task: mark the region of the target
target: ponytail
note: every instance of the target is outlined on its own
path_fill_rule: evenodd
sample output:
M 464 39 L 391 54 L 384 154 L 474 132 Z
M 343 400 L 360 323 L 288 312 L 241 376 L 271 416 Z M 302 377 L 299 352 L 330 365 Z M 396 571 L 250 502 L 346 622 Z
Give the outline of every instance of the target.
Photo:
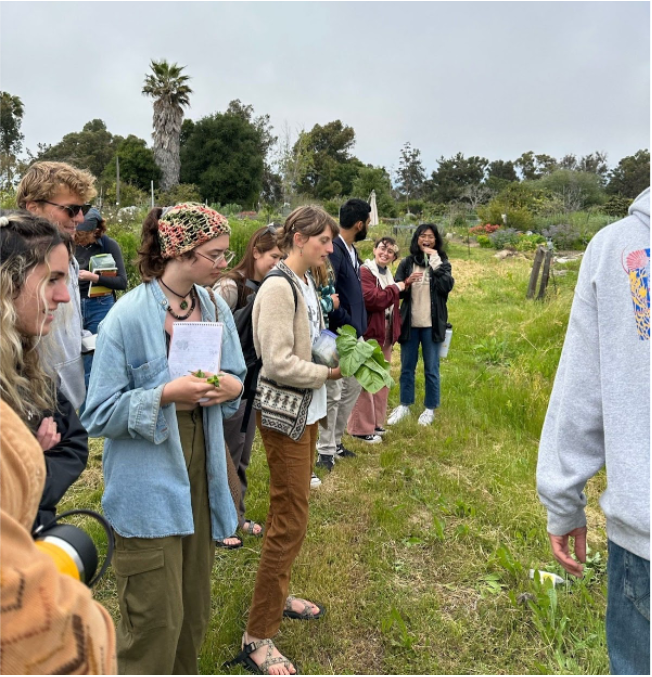
M 143 223 L 141 234 L 141 244 L 138 254 L 137 262 L 141 277 L 144 282 L 148 282 L 162 275 L 168 262 L 163 257 L 159 238 L 158 225 L 160 218 L 163 213 L 163 209 L 157 207 L 150 210 Z

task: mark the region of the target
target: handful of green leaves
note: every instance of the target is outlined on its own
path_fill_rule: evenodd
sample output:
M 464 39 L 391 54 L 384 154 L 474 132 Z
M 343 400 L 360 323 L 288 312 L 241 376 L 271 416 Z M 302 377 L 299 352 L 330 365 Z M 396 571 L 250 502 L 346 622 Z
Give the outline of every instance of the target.
M 390 375 L 390 363 L 385 360 L 381 347 L 377 341 L 373 339 L 365 341 L 357 338 L 356 330 L 351 325 L 345 325 L 337 329 L 338 337 L 336 341 L 337 350 L 340 358 L 339 365 L 343 376 L 354 376 L 364 390 L 373 394 L 377 392 L 386 386 L 391 388 L 395 383 Z
M 206 377 L 206 374 L 200 369 L 194 372 L 191 372 L 192 375 L 198 378 L 205 378 L 207 382 L 217 388 L 219 388 L 219 377 L 217 374 L 209 377 Z

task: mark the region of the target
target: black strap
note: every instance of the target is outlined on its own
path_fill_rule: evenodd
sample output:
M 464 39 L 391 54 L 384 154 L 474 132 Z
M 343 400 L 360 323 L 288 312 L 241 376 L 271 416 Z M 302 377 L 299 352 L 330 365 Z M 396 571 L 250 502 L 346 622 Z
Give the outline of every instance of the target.
M 245 379 L 245 388 L 243 392 L 246 393 L 247 402 L 244 413 L 240 432 L 245 434 L 249 422 L 253 405 L 253 401 L 255 396 L 259 374 L 262 367 L 262 358 L 258 357 L 256 361 L 249 370 Z M 296 313 L 298 302 L 296 287 L 295 283 L 288 274 L 283 271 L 278 269 L 274 269 L 263 279 L 258 288 L 258 291 L 266 279 L 273 277 L 284 277 L 289 283 L 293 293 L 295 312 Z

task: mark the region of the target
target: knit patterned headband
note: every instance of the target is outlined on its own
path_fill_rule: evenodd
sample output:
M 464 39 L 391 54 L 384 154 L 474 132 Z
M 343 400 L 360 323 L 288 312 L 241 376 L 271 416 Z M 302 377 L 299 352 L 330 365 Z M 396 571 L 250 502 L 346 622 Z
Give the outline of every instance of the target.
M 163 259 L 175 258 L 207 241 L 215 238 L 222 234 L 230 234 L 230 229 L 227 218 L 216 211 L 200 204 L 194 203 L 185 203 L 166 209 L 158 223 L 158 233 Z

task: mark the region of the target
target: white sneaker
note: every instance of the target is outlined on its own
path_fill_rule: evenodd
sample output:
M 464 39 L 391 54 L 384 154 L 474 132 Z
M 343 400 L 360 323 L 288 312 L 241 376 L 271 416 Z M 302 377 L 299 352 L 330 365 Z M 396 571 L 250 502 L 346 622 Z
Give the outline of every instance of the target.
M 394 409 L 388 418 L 387 425 L 393 425 L 397 423 L 404 418 L 409 415 L 410 411 L 408 406 L 400 405 Z
M 428 426 L 434 421 L 435 415 L 434 409 L 425 408 L 418 420 L 418 423 L 423 426 Z
M 322 483 L 318 476 L 315 474 L 313 472 L 311 477 L 310 484 L 310 488 L 313 489 L 320 487 Z

